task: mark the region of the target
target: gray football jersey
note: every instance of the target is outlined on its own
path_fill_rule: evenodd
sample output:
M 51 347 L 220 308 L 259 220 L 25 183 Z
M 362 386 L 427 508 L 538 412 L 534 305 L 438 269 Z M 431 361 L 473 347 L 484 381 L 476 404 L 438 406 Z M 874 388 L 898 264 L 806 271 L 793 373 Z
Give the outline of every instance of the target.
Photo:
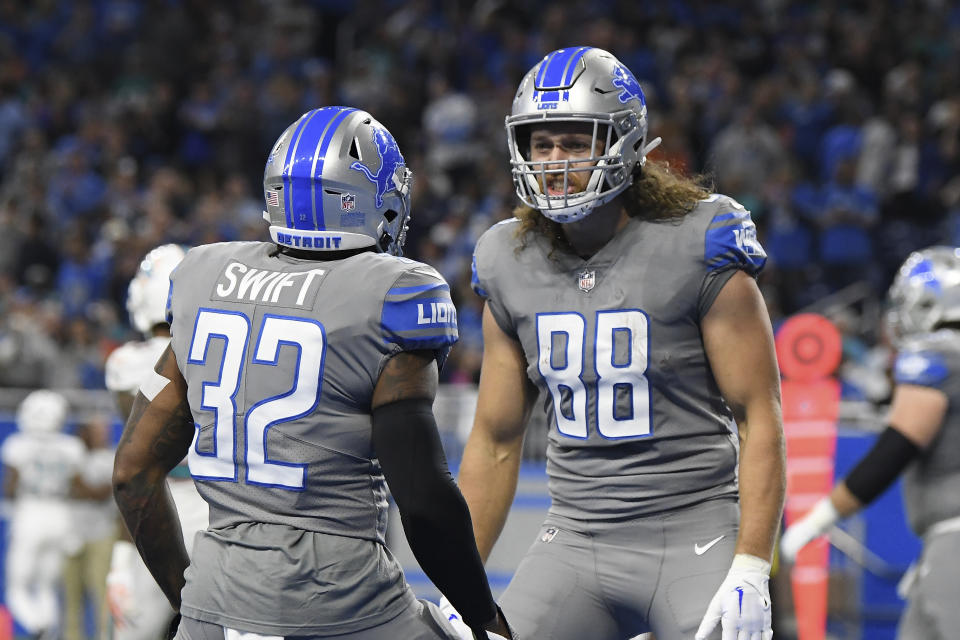
M 527 247 L 518 251 L 517 220 L 506 221 L 488 230 L 478 242 L 474 258 L 474 289 L 486 299 L 498 326 L 521 343 L 528 363 L 527 373 L 540 389 L 549 425 L 547 464 L 553 514 L 600 524 L 687 506 L 707 499 L 736 495 L 737 437 L 731 412 L 722 400 L 704 352 L 699 323 L 720 290 L 737 268 L 756 275 L 766 260 L 748 211 L 730 198 L 714 194 L 681 220 L 655 223 L 633 220 L 589 260 L 552 248 L 544 237 L 529 237 Z
M 433 349 L 441 362 L 457 337 L 456 313 L 446 283 L 433 268 L 415 261 L 369 252 L 334 261 L 309 261 L 278 254 L 272 243 L 234 242 L 192 248 L 172 276 L 169 309 L 173 349 L 188 387 L 188 398 L 197 429 L 188 456 L 190 472 L 210 509 L 210 529 L 198 536 L 183 596 L 185 615 L 257 633 L 288 635 L 343 633 L 379 624 L 413 600 L 398 564 L 383 545 L 388 507 L 386 485 L 372 447 L 370 406 L 373 390 L 386 361 L 400 350 Z
M 933 441 L 905 471 L 903 482 L 905 508 L 911 527 L 921 537 L 930 526 L 943 520 L 960 517 L 960 333 L 950 330 L 940 330 L 908 341 L 899 352 L 895 363 L 894 378 L 897 384 L 908 384 L 929 387 L 942 391 L 948 397 L 948 408 L 941 429 Z

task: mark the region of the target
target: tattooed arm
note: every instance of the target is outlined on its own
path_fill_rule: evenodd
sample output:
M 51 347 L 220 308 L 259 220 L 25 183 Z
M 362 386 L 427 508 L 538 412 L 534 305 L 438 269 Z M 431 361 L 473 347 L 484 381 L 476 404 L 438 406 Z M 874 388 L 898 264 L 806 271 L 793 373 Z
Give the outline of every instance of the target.
M 151 401 L 138 392 L 116 452 L 113 476 L 113 492 L 123 520 L 142 558 L 175 610 L 179 610 L 181 589 L 184 585 L 183 573 L 189 563 L 178 516 L 166 482 L 167 473 L 179 463 L 187 452 L 194 433 L 194 424 L 187 400 L 186 383 L 180 372 L 172 349 L 168 346 L 158 361 L 154 371 L 169 381 Z

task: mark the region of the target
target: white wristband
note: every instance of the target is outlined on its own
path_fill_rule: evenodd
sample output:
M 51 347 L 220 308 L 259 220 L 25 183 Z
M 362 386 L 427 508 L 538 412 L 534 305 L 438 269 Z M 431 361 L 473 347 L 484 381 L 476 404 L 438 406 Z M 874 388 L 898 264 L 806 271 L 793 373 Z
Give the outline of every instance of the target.
M 839 520 L 839 514 L 833 504 L 829 496 L 819 500 L 810 511 L 803 519 L 816 531 L 818 536 L 824 533 Z

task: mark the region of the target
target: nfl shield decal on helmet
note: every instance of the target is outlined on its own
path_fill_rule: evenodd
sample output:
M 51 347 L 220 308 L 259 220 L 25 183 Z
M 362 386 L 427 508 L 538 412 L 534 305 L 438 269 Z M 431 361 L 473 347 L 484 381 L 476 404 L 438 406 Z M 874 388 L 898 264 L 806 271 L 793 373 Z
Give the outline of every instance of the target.
M 578 285 L 579 289 L 585 292 L 589 292 L 594 288 L 596 279 L 594 270 L 586 270 L 579 273 L 578 278 Z
M 341 195 L 341 209 L 344 211 L 354 211 L 356 204 L 356 196 L 353 194 L 345 193 Z

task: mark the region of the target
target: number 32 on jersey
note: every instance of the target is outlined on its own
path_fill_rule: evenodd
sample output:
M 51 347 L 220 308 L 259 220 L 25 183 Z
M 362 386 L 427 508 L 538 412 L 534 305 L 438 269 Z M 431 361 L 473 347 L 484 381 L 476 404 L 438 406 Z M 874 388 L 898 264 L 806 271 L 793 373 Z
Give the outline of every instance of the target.
M 538 368 L 552 397 L 558 432 L 568 437 L 582 439 L 588 438 L 588 384 L 583 380 L 586 367 L 592 367 L 596 373 L 595 387 L 596 405 L 595 428 L 602 437 L 610 439 L 645 437 L 651 435 L 650 389 L 646 375 L 649 353 L 648 317 L 640 310 L 596 311 L 595 332 L 588 337 L 586 320 L 582 314 L 571 312 L 537 314 Z M 585 362 L 587 339 L 594 340 L 594 362 Z
M 243 462 L 246 469 L 245 483 L 298 491 L 305 489 L 306 466 L 269 458 L 267 450 L 267 432 L 276 425 L 305 416 L 315 409 L 321 394 L 324 357 L 326 345 L 324 328 L 319 322 L 302 318 L 266 314 L 257 334 L 251 365 L 277 366 L 281 347 L 285 345 L 297 350 L 297 369 L 288 392 L 256 402 L 245 414 L 238 415 L 235 399 L 240 386 L 251 329 L 249 317 L 241 313 L 201 308 L 196 320 L 187 364 L 208 365 L 208 346 L 212 340 L 223 340 L 224 350 L 217 381 L 203 383 L 201 407 L 214 414 L 212 453 L 203 453 L 198 450 L 199 428 L 188 455 L 189 468 L 194 478 L 237 482 L 239 463 Z M 242 453 L 235 451 L 235 426 L 245 429 L 245 449 Z

